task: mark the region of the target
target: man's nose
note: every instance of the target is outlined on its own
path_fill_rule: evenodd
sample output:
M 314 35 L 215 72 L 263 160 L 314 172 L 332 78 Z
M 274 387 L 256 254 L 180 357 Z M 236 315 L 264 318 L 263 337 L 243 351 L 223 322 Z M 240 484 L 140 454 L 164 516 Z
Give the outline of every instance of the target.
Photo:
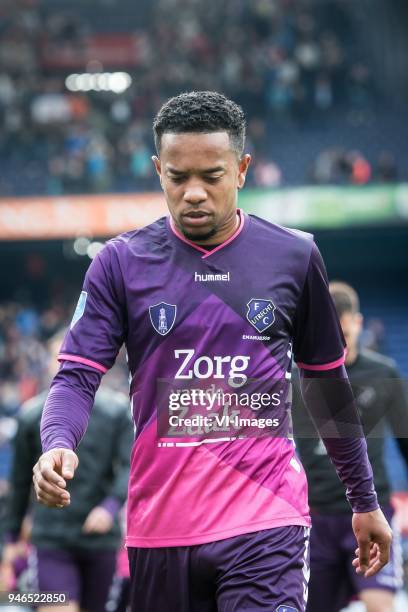
M 188 185 L 184 193 L 184 201 L 190 204 L 199 204 L 207 200 L 207 194 L 205 190 L 202 186 L 198 185 Z

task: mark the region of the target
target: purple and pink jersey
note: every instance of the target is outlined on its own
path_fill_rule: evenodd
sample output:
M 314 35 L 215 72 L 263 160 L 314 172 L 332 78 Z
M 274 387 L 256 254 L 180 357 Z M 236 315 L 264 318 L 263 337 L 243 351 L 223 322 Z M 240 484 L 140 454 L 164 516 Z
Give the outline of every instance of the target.
M 126 346 L 130 373 L 130 396 L 135 429 L 128 497 L 127 545 L 131 547 L 163 547 L 201 544 L 274 527 L 291 525 L 310 526 L 305 473 L 296 455 L 290 429 L 290 375 L 292 356 L 302 368 L 313 370 L 334 369 L 344 362 L 344 341 L 329 292 L 323 261 L 310 235 L 278 226 L 240 211 L 240 227 L 228 241 L 210 251 L 192 243 L 179 234 L 167 217 L 141 229 L 111 239 L 90 266 L 71 326 L 61 349 L 60 361 L 78 362 L 105 373 L 113 364 L 123 342 Z M 223 392 L 234 398 L 228 408 L 235 409 L 245 394 L 259 403 L 244 405 L 244 415 L 269 420 L 266 428 L 242 437 L 242 429 L 218 427 L 218 433 L 202 422 L 189 423 L 181 417 L 194 414 L 193 386 L 200 399 Z M 206 404 L 200 414 L 215 417 Z M 217 394 L 217 410 L 224 405 Z

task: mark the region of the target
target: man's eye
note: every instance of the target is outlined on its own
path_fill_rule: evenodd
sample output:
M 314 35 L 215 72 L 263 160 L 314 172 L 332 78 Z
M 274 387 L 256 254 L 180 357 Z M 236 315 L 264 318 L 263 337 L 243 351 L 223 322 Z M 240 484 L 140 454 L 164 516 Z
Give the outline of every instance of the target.
M 182 176 L 172 176 L 169 178 L 173 181 L 172 182 L 179 184 L 177 183 L 181 183 L 186 179 Z
M 209 176 L 205 177 L 205 180 L 208 182 L 213 183 L 221 179 L 223 177 L 219 175 L 220 176 Z

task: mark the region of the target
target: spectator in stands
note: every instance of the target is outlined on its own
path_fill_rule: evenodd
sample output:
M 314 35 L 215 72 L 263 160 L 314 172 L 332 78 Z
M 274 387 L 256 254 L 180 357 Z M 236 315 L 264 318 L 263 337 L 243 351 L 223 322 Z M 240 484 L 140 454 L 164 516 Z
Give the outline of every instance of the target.
M 394 155 L 390 151 L 382 150 L 378 158 L 376 172 L 376 180 L 382 183 L 389 183 L 396 182 L 398 173 L 397 168 L 396 161 Z

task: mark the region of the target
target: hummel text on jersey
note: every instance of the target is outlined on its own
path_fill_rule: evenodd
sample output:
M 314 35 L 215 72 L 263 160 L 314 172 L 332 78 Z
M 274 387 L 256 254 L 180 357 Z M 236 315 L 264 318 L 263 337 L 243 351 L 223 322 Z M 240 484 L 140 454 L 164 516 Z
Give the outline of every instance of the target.
M 226 281 L 230 281 L 230 272 L 224 273 L 218 273 L 214 274 L 210 273 L 202 274 L 195 272 L 194 278 L 195 282 L 203 282 Z

